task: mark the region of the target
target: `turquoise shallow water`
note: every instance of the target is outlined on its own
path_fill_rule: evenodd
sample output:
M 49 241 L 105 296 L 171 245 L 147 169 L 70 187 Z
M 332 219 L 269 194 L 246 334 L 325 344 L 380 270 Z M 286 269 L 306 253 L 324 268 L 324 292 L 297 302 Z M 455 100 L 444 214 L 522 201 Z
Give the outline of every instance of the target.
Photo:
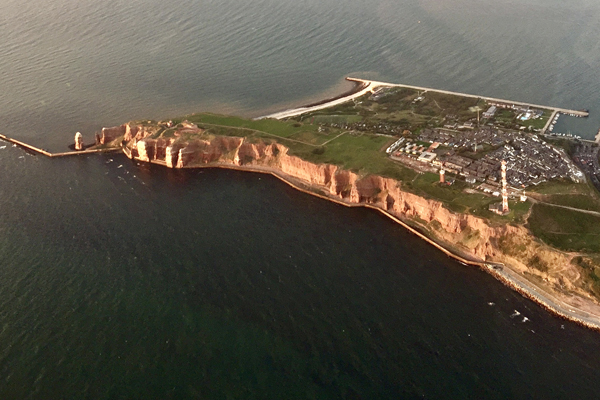
M 554 318 L 481 272 L 454 262 L 373 211 L 345 208 L 299 193 L 269 176 L 219 170 L 173 171 L 133 164 L 120 155 L 48 160 L 7 145 L 0 152 L 0 399 L 118 398 L 596 398 L 598 334 Z M 202 110 L 254 115 L 324 97 L 342 89 L 346 74 L 576 108 L 591 108 L 589 120 L 563 119 L 564 128 L 590 137 L 598 127 L 597 38 L 599 5 L 585 0 L 576 8 L 560 1 L 505 3 L 452 1 L 287 2 L 264 0 L 250 3 L 174 1 L 167 5 L 153 1 L 63 2 L 3 2 L 0 7 L 0 32 L 2 36 L 0 119 L 3 133 L 55 150 L 64 149 L 78 129 L 89 138 L 103 125 L 119 124 L 133 118 L 160 117 Z

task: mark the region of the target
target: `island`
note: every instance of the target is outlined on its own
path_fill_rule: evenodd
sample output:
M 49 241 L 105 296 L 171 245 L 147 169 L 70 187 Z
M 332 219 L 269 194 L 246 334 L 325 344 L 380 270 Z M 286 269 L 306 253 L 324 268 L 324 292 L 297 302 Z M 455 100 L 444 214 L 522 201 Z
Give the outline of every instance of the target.
M 478 266 L 556 315 L 600 331 L 600 194 L 595 186 L 599 181 L 598 143 L 552 131 L 560 116 L 588 117 L 588 110 L 571 110 L 413 86 L 347 78 L 355 84 L 354 89 L 335 98 L 253 119 L 207 113 L 199 113 L 161 121 L 133 121 L 97 132 L 95 145 L 86 147 L 84 152 L 123 151 L 131 160 L 174 168 L 228 168 L 271 174 L 301 191 L 350 207 L 359 206 L 377 210 L 463 264 Z

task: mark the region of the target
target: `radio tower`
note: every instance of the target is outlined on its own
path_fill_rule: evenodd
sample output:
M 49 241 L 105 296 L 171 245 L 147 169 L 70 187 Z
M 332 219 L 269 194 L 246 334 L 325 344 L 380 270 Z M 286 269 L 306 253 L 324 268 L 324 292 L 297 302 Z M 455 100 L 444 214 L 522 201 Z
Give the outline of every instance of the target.
M 504 160 L 503 159 L 501 167 L 502 185 L 502 212 L 505 214 L 509 212 L 508 199 L 507 187 L 506 174 L 506 161 Z

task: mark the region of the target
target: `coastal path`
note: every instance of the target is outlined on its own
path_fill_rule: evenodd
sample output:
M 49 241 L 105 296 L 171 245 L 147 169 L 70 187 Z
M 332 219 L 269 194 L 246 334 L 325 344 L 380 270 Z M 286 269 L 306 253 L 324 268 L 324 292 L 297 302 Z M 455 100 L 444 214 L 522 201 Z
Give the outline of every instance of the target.
M 533 197 L 529 197 L 529 198 L 532 203 L 538 203 L 550 206 L 555 207 L 566 209 L 574 211 L 588 214 L 600 217 L 600 212 L 589 210 L 581 209 L 573 207 L 545 202 L 534 198 Z
M 494 268 L 494 263 L 485 263 L 489 272 L 521 293 L 522 293 L 544 307 L 570 320 L 578 322 L 598 330 L 600 326 L 600 320 L 597 316 L 599 309 L 584 309 L 575 305 L 568 303 L 569 296 L 565 295 L 559 295 L 550 292 L 538 285 L 525 278 L 518 272 L 501 263 L 502 269 Z M 596 306 L 591 308 L 598 308 Z

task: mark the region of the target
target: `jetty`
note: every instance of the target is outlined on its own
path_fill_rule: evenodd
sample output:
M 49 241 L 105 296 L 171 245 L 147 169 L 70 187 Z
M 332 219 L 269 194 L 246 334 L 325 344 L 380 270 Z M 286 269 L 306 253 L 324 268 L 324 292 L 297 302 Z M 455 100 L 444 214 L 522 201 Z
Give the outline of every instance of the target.
M 584 118 L 589 116 L 588 110 L 575 110 L 563 108 L 547 106 L 524 102 L 515 101 L 483 96 L 451 91 L 418 86 L 401 84 L 396 84 L 350 77 L 346 77 L 346 80 L 355 83 L 359 89 L 347 95 L 324 102 L 321 102 L 316 105 L 302 107 L 283 111 L 257 118 L 255 119 L 262 119 L 266 118 L 281 119 L 292 117 L 311 112 L 331 107 L 357 98 L 369 92 L 373 93 L 377 88 L 394 87 L 411 89 L 424 92 L 432 92 L 478 99 L 482 99 L 489 102 L 514 105 L 515 106 L 537 108 L 551 110 L 552 114 L 547 125 L 544 127 L 543 132 L 545 132 L 554 118 L 558 114 L 563 114 L 576 117 Z
M 112 152 L 121 151 L 121 149 L 117 148 L 108 148 L 96 149 L 73 151 L 56 153 L 52 153 L 48 151 L 23 142 L 6 136 L 0 133 L 0 139 L 7 142 L 12 143 L 27 150 L 52 158 L 61 157 L 80 155 Z
M 577 110 L 548 106 L 530 103 L 496 98 L 457 92 L 431 88 L 416 86 L 401 84 L 394 84 L 357 78 L 347 77 L 347 80 L 359 83 L 368 84 L 372 87 L 396 87 L 407 88 L 422 91 L 427 91 L 472 98 L 482 99 L 487 101 L 514 105 L 519 106 L 547 109 L 552 110 L 558 113 L 576 117 L 584 118 L 589 117 L 589 112 L 585 110 Z

